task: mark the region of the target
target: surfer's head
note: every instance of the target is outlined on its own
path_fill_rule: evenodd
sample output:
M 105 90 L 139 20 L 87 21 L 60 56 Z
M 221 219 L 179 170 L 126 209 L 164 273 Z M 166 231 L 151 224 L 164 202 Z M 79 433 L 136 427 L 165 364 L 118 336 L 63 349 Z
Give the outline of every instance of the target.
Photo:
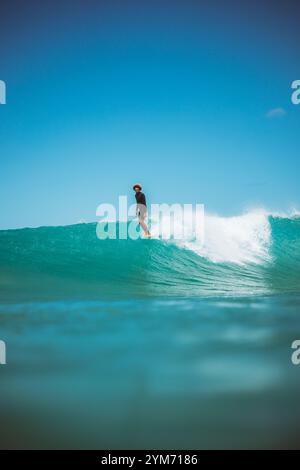
M 134 183 L 133 190 L 137 192 L 141 191 L 142 187 L 139 183 L 136 183 L 135 185 Z

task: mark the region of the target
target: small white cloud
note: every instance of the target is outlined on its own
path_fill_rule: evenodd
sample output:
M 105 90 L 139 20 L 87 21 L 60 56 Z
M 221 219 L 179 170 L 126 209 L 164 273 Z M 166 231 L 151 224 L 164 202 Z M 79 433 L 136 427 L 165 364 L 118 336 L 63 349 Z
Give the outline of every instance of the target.
M 284 116 L 285 114 L 286 116 L 286 110 L 280 107 L 276 108 L 275 108 L 268 111 L 266 115 L 267 118 L 279 118 Z

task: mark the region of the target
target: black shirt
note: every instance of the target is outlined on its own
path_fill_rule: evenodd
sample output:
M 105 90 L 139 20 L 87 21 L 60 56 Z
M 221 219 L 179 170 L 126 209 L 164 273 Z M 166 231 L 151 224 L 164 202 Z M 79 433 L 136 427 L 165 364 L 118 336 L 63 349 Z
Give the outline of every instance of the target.
M 146 199 L 144 193 L 143 193 L 140 191 L 136 193 L 135 196 L 137 204 L 143 205 L 146 206 Z

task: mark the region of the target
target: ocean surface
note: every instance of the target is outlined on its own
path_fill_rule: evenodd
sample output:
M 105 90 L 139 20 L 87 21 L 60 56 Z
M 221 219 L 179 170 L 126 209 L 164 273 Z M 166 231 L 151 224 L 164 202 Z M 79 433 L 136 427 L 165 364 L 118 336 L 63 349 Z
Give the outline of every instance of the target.
M 253 211 L 237 217 L 206 216 L 204 247 L 191 238 L 179 242 L 172 240 L 99 240 L 96 235 L 96 223 L 69 226 L 30 228 L 0 231 L 0 339 L 7 343 L 7 364 L 0 367 L 0 448 L 11 448 L 196 449 L 207 448 L 300 448 L 300 367 L 291 362 L 291 343 L 300 337 L 300 217 Z

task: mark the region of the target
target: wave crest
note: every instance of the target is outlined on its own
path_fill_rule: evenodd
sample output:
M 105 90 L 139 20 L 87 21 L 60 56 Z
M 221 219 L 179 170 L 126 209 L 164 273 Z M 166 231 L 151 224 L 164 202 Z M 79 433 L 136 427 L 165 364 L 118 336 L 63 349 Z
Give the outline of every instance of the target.
M 252 211 L 241 216 L 231 217 L 205 216 L 205 241 L 202 247 L 190 236 L 182 242 L 165 242 L 161 240 L 99 240 L 96 236 L 96 224 L 80 224 L 62 227 L 47 227 L 0 231 L 0 292 L 4 301 L 8 301 L 62 298 L 104 298 L 163 296 L 234 296 L 265 295 L 300 291 L 300 216 L 284 217 L 266 214 L 262 211 Z

